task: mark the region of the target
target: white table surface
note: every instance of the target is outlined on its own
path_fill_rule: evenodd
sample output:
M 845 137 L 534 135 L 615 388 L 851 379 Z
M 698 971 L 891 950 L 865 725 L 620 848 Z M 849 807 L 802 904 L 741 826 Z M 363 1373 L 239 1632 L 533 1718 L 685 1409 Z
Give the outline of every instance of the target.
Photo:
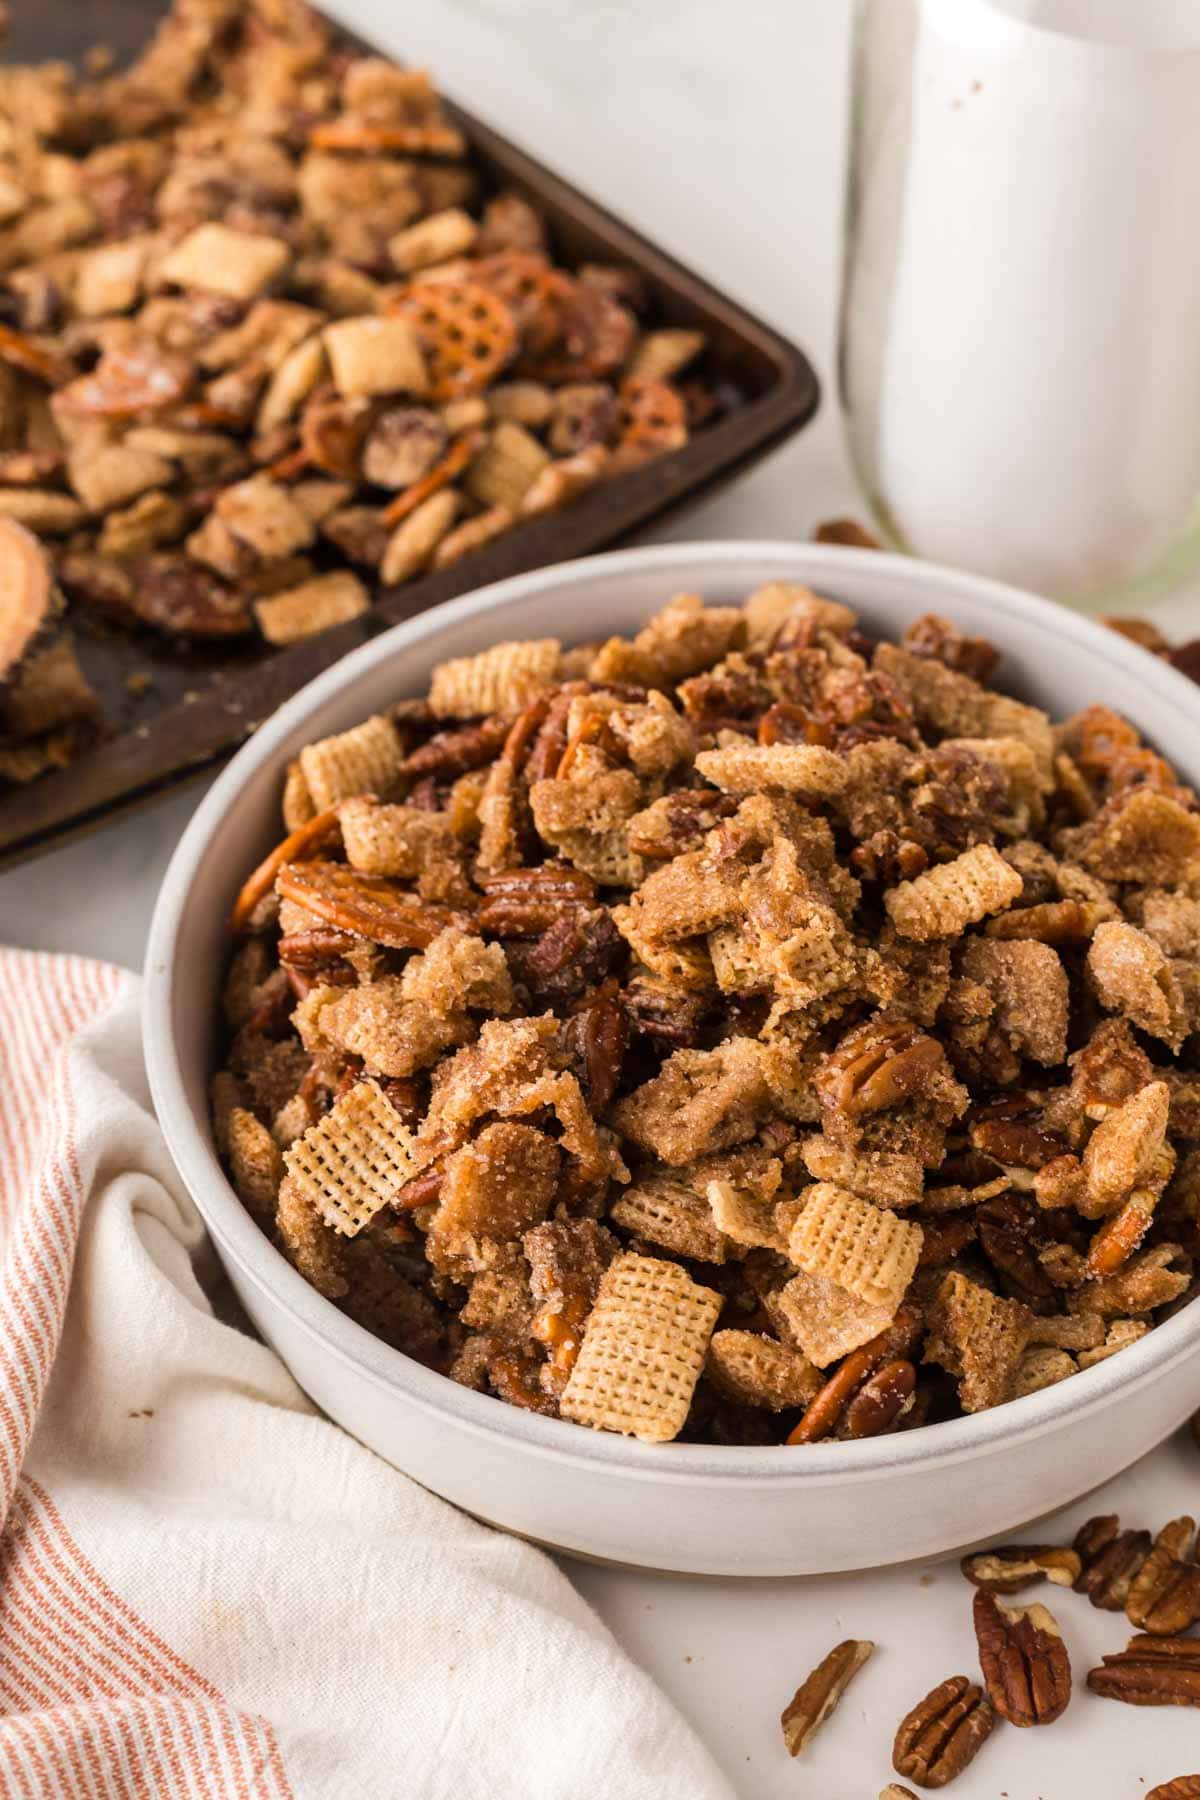
M 826 402 L 817 423 L 738 485 L 655 537 L 806 537 L 819 518 L 860 509 L 843 457 L 832 380 L 849 4 L 842 0 L 441 0 L 395 12 L 387 0 L 342 0 L 345 20 L 435 67 L 447 88 L 799 341 L 819 364 Z M 804 1793 L 827 1800 L 868 1800 L 888 1781 L 891 1736 L 902 1713 L 937 1680 L 975 1667 L 968 1588 L 953 1567 L 807 1582 L 755 1584 L 668 1579 L 568 1564 L 568 1570 L 629 1652 L 656 1676 L 704 1738 L 745 1800 L 779 1800 Z M 24 946 L 91 953 L 140 968 L 152 904 L 169 856 L 203 789 L 197 785 L 128 820 L 0 879 L 0 939 Z M 1116 1800 L 1200 1767 L 1200 1728 L 1189 1710 L 1130 1710 L 1085 1696 L 1078 1685 L 1071 1711 L 1051 1732 L 1000 1730 L 952 1792 L 963 1800 Z M 811 1751 L 795 1764 L 783 1752 L 777 1714 L 823 1651 L 845 1635 L 870 1637 L 881 1647 Z M 1200 1457 L 1189 1442 L 1173 1442 L 1067 1517 L 1067 1530 L 1092 1511 L 1120 1510 L 1130 1523 L 1155 1526 L 1194 1503 Z M 1077 1674 L 1124 1641 L 1123 1622 L 1048 1589 L 1072 1648 Z M 1200 631 L 1196 587 L 1160 603 L 1153 615 L 1176 635 Z M 873 1534 L 887 1546 L 887 1489 L 879 1485 Z

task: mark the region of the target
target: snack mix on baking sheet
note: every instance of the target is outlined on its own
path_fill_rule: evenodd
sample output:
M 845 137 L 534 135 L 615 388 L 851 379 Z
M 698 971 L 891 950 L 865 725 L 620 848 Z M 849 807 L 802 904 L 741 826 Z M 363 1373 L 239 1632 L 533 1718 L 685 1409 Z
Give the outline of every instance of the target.
M 55 582 L 71 606 L 121 625 L 195 640 L 291 643 L 364 612 L 373 584 L 394 585 L 449 566 L 499 535 L 682 443 L 727 401 L 698 371 L 705 339 L 691 328 L 653 328 L 639 275 L 616 265 L 556 266 L 543 218 L 516 192 L 485 196 L 463 140 L 423 73 L 352 51 L 298 0 L 179 0 L 133 68 L 78 77 L 63 63 L 0 69 L 0 518 L 27 526 L 53 553 Z M 96 732 L 97 703 L 68 636 L 58 634 L 52 660 L 29 664 L 17 700 L 0 699 L 0 780 L 23 780 L 70 759 Z
M 297 1268 L 353 1319 L 453 1378 L 521 1406 L 643 1439 L 763 1444 L 863 1437 L 987 1408 L 1058 1381 L 1132 1344 L 1191 1293 L 1200 1195 L 1200 814 L 1193 794 L 1125 721 L 1098 704 L 1061 723 L 989 686 L 998 654 L 934 614 L 915 620 L 899 643 L 871 642 L 846 606 L 775 583 L 734 607 L 677 596 L 634 636 L 565 650 L 555 639 L 505 643 L 434 668 L 429 693 L 302 750 L 283 786 L 284 840 L 242 889 L 233 918 L 241 939 L 224 992 L 230 1051 L 213 1087 L 216 1133 L 239 1194 Z

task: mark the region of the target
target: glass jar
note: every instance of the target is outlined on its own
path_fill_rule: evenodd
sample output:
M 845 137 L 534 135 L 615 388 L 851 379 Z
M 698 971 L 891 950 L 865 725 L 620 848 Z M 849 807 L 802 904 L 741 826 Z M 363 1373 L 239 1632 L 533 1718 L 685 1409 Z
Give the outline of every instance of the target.
M 839 377 L 852 457 L 882 534 L 894 546 L 1073 601 L 1130 607 L 1178 580 L 1200 555 L 1200 0 L 861 0 L 857 7 Z

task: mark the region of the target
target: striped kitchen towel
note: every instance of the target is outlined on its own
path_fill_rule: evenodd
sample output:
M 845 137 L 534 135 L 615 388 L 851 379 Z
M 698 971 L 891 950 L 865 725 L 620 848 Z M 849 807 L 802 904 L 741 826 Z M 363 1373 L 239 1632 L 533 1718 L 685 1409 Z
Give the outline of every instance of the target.
M 507 1800 L 586 1794 L 629 1800 L 731 1800 L 732 1791 L 677 1713 L 621 1652 L 547 1556 L 468 1519 L 401 1476 L 317 1414 L 272 1352 L 213 1310 L 227 1305 L 198 1216 L 173 1170 L 149 1105 L 141 1059 L 137 979 L 99 963 L 0 950 L 0 1800 Z

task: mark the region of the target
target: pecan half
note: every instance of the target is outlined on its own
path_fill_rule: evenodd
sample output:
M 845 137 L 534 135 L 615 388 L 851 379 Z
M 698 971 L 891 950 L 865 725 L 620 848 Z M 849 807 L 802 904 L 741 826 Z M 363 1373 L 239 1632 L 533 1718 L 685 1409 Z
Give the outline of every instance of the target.
M 504 746 L 512 721 L 499 718 L 490 718 L 459 728 L 437 733 L 408 756 L 403 765 L 403 773 L 413 777 L 434 776 L 455 777 L 490 762 Z
M 889 887 L 914 878 L 924 872 L 930 862 L 927 853 L 921 845 L 887 828 L 876 831 L 850 853 L 849 861 L 856 874 L 868 881 L 877 881 Z
M 1075 1591 L 1085 1594 L 1097 1609 L 1118 1612 L 1124 1609 L 1130 1587 L 1151 1549 L 1150 1533 L 1139 1530 L 1121 1531 L 1117 1515 L 1103 1515 L 1087 1520 L 1076 1535 L 1072 1546 L 1081 1558 L 1082 1570 L 1074 1585 Z
M 1040 903 L 1017 909 L 988 921 L 984 929 L 987 936 L 1003 939 L 1032 939 L 1052 945 L 1083 942 L 1090 938 L 1101 915 L 1098 905 L 1069 899 Z
M 300 904 L 338 930 L 354 934 L 392 949 L 426 949 L 447 925 L 463 922 L 461 917 L 442 907 L 416 903 L 386 878 L 362 874 L 340 864 L 316 861 L 307 863 L 287 863 L 279 870 L 276 883 L 279 894 Z
M 1159 1533 L 1150 1552 L 1130 1584 L 1125 1606 L 1126 1615 L 1132 1625 L 1152 1635 L 1168 1637 L 1181 1634 L 1200 1618 L 1200 1567 L 1192 1558 L 1196 1527 L 1192 1517 L 1182 1516 L 1164 1527 Z
M 598 1117 L 607 1110 L 619 1085 L 624 1057 L 629 1038 L 629 1026 L 623 1005 L 615 993 L 597 989 L 568 1021 L 564 1029 L 564 1041 L 578 1062 L 581 1084 L 591 1112 Z
M 622 995 L 634 1033 L 676 1048 L 700 1046 L 703 1041 L 705 1020 L 711 1006 L 711 997 L 705 993 L 670 988 L 650 978 L 637 976 L 629 984 Z
M 1069 1655 L 1056 1622 L 1047 1609 L 1037 1603 L 1025 1609 L 1003 1607 L 991 1592 L 977 1591 L 973 1611 L 981 1667 L 990 1699 L 997 1712 L 1019 1728 L 1052 1723 L 1064 1712 L 1072 1694 Z
M 359 940 L 347 933 L 331 928 L 323 930 L 316 929 L 290 934 L 279 939 L 277 949 L 280 965 L 311 980 L 316 979 L 331 985 L 353 985 L 357 979 L 353 968 L 344 961 L 346 951 L 353 949 Z
M 595 903 L 595 884 L 590 876 L 567 865 L 546 864 L 536 868 L 509 870 L 485 877 L 481 882 L 485 898 L 477 916 L 477 929 L 482 933 L 504 938 L 539 936 L 564 915 L 571 916 Z
M 962 1674 L 943 1681 L 910 1710 L 898 1727 L 893 1746 L 893 1768 L 927 1788 L 945 1787 L 970 1764 L 994 1728 L 996 1713 L 980 1687 Z
M 865 1027 L 851 1033 L 821 1065 L 814 1084 L 824 1105 L 853 1117 L 901 1104 L 921 1090 L 944 1055 L 940 1043 L 907 1020 L 874 1019 Z
M 848 1639 L 835 1646 L 822 1660 L 798 1689 L 781 1716 L 783 1735 L 789 1754 L 794 1757 L 803 1750 L 840 1701 L 849 1683 L 869 1658 L 875 1647 L 873 1642 Z
M 959 1566 L 967 1580 L 977 1587 L 999 1594 L 1011 1594 L 1045 1580 L 1069 1588 L 1073 1587 L 1081 1571 L 1081 1560 L 1075 1551 L 1055 1546 L 1031 1545 L 1009 1545 L 974 1553 L 963 1558 Z
M 1200 1706 L 1200 1642 L 1186 1638 L 1162 1638 L 1141 1635 L 1131 1638 L 1124 1651 L 1104 1656 L 1102 1666 L 1091 1670 L 1086 1678 L 1088 1690 L 1099 1696 L 1142 1706 L 1177 1705 Z
M 1026 1095 L 1013 1095 L 976 1112 L 970 1124 L 969 1136 L 972 1147 L 1004 1167 L 1037 1170 L 1064 1153 L 1068 1147 L 1063 1140 L 1041 1128 Z
M 572 999 L 603 980 L 625 953 L 625 945 L 605 908 L 586 911 L 574 908 L 555 919 L 532 945 L 513 944 L 508 951 L 511 970 L 538 1002 L 551 1004 Z
M 656 860 L 670 859 L 695 847 L 708 831 L 735 812 L 738 804 L 736 797 L 709 790 L 678 789 L 665 796 L 660 804 L 665 814 L 665 831 L 657 832 L 638 828 L 637 818 L 632 822 L 628 834 L 628 847 L 632 853 Z
M 1040 1212 L 1026 1197 L 1017 1192 L 994 1197 L 979 1207 L 976 1217 L 981 1248 L 999 1278 L 1000 1286 L 1005 1294 L 1022 1302 L 1037 1314 L 1052 1314 L 1058 1310 L 1057 1291 L 1039 1260 L 1038 1250 L 1046 1235 Z
M 1200 1800 L 1200 1774 L 1177 1777 L 1158 1785 L 1146 1794 L 1145 1800 Z
M 392 1196 L 389 1203 L 394 1209 L 411 1211 L 437 1201 L 440 1197 L 444 1179 L 444 1172 L 440 1166 L 425 1171 L 398 1188 Z
M 896 1421 L 915 1389 L 915 1368 L 910 1359 L 920 1335 L 921 1321 L 914 1310 L 902 1306 L 891 1325 L 870 1342 L 846 1356 L 813 1399 L 786 1441 L 790 1446 L 811 1443 L 831 1435 L 854 1438 L 878 1435 Z

